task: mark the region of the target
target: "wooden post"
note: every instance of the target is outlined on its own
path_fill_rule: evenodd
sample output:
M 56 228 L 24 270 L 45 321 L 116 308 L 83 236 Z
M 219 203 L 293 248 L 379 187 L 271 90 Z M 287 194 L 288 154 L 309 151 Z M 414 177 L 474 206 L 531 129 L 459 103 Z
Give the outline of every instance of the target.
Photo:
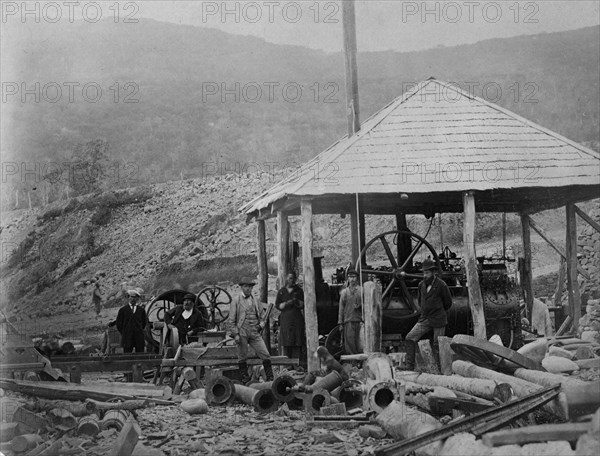
M 532 272 L 531 267 L 531 236 L 530 223 L 531 221 L 529 216 L 525 214 L 521 214 L 523 253 L 523 263 L 522 261 L 523 268 L 522 275 L 523 281 L 521 284 L 527 311 L 527 317 L 531 319 L 533 304 Z
M 304 282 L 304 298 L 305 318 L 306 336 L 308 359 L 308 372 L 319 370 L 318 361 L 311 355 L 318 349 L 318 324 L 316 306 L 315 274 L 312 254 L 313 246 L 312 211 L 312 201 L 304 198 L 301 202 L 302 244 L 302 258 Z
M 558 272 L 557 285 L 555 294 L 554 299 L 554 306 L 562 307 L 562 292 L 564 284 L 566 272 L 566 263 L 565 259 L 561 258 Z
M 265 220 L 257 220 L 257 239 L 258 253 L 257 257 L 258 261 L 258 276 L 259 298 L 259 303 L 266 303 L 268 299 L 268 276 L 267 263 L 266 240 L 266 235 Z M 270 323 L 267 319 L 265 329 L 262 334 L 269 352 L 271 351 L 270 336 Z
M 475 204 L 474 193 L 470 191 L 463 194 L 464 219 L 463 238 L 463 245 L 468 288 L 469 306 L 471 311 L 474 329 L 474 336 L 478 338 L 487 339 L 483 303 L 478 274 L 475 247 Z
M 577 256 L 577 237 L 575 207 L 573 204 L 566 204 L 566 262 L 567 288 L 570 310 L 570 314 L 573 320 L 573 330 L 576 334 L 581 314 L 581 298 L 577 276 L 577 267 L 578 263 Z
M 382 322 L 382 291 L 380 285 L 372 281 L 368 281 L 363 284 L 364 308 L 365 332 L 365 340 L 363 345 L 365 353 L 381 352 L 382 330 L 381 324 Z
M 360 129 L 359 108 L 357 63 L 356 56 L 357 50 L 354 0 L 347 0 L 342 2 L 343 37 L 344 41 L 346 89 L 347 113 L 348 137 L 350 137 Z
M 287 269 L 289 253 L 289 246 L 288 241 L 289 233 L 288 218 L 286 213 L 282 211 L 277 211 L 277 248 L 278 270 L 278 287 L 281 288 L 285 285 L 285 280 L 288 273 Z
M 361 250 L 365 245 L 366 241 L 365 228 L 365 220 L 364 213 L 358 209 L 357 211 L 356 202 L 354 199 L 351 205 L 351 234 L 352 256 L 352 264 L 355 265 L 358 259 Z M 366 262 L 366 257 L 363 261 Z
M 406 236 L 402 236 L 397 240 L 398 262 L 399 265 L 402 265 L 406 258 L 408 257 L 412 250 L 412 242 L 410 237 Z M 396 222 L 397 230 L 405 231 L 409 231 L 406 218 L 406 214 L 402 213 L 396 213 Z M 406 266 L 408 267 L 412 267 L 412 261 Z

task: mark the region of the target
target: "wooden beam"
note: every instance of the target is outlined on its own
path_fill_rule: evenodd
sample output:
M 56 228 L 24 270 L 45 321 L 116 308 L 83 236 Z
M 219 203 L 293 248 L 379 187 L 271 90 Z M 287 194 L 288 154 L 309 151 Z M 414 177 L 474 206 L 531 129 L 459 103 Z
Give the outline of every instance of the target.
M 348 135 L 349 138 L 360 129 L 358 87 L 357 52 L 355 14 L 354 0 L 347 0 L 342 2 L 342 11 L 343 29 L 346 77 L 346 100 Z
M 558 307 L 562 307 L 562 291 L 565 279 L 566 273 L 566 259 L 561 258 L 558 273 L 557 281 L 557 285 L 554 297 L 554 306 Z
M 410 254 L 412 250 L 412 242 L 410 237 L 406 236 L 398 237 L 397 246 L 398 264 L 401 266 Z M 410 231 L 407 224 L 406 213 L 397 213 L 395 216 L 396 220 L 396 224 L 397 230 L 402 231 Z M 406 268 L 411 268 L 413 264 L 412 259 Z
M 580 216 L 582 218 L 591 226 L 598 232 L 600 232 L 600 224 L 599 224 L 593 220 L 590 216 L 583 211 L 581 209 L 574 205 L 574 207 L 576 214 Z
M 482 440 L 484 444 L 490 447 L 515 444 L 520 445 L 533 442 L 542 442 L 562 440 L 570 441 L 578 439 L 581 435 L 585 434 L 591 430 L 591 423 L 571 423 L 547 424 L 532 426 L 528 426 L 516 429 L 505 430 L 488 433 L 482 436 Z
M 486 334 L 486 329 L 482 295 L 480 287 L 477 265 L 475 246 L 475 201 L 473 192 L 465 192 L 463 195 L 464 219 L 463 236 L 463 245 L 468 288 L 469 304 L 472 316 L 474 329 L 474 336 L 478 338 L 487 339 Z
M 564 253 L 560 249 L 549 237 L 542 228 L 538 227 L 534 221 L 530 216 L 529 219 L 529 223 L 531 228 L 535 231 L 561 256 L 561 259 L 566 261 L 566 257 Z M 585 277 L 588 281 L 590 278 L 589 274 L 585 270 L 579 266 L 577 266 L 578 273 Z
M 527 312 L 527 316 L 531 319 L 534 298 L 532 284 L 532 271 L 531 266 L 532 262 L 531 247 L 531 220 L 529 216 L 525 214 L 521 214 L 522 236 L 523 250 L 524 254 L 523 259 L 523 266 L 522 277 L 523 281 L 521 285 L 523 291 Z
M 573 331 L 577 332 L 580 316 L 581 318 L 581 298 L 579 286 L 577 279 L 577 267 L 578 263 L 577 256 L 577 235 L 575 211 L 575 206 L 569 203 L 566 207 L 566 253 L 567 275 L 567 289 L 569 300 L 570 314 L 573 319 Z
M 266 228 L 264 220 L 257 220 L 257 244 L 258 276 L 258 285 L 259 303 L 266 303 L 268 299 L 268 273 L 267 262 L 266 239 Z M 270 342 L 270 325 L 267 319 L 267 325 L 262 335 L 268 350 L 271 351 Z
M 289 250 L 289 230 L 288 217 L 286 213 L 282 211 L 277 211 L 277 249 L 278 271 L 278 287 L 281 288 L 285 285 L 285 280 L 288 273 L 287 266 L 288 266 Z
M 355 265 L 358 259 L 361 249 L 366 245 L 365 224 L 365 215 L 362 209 L 362 203 L 357 207 L 354 197 L 350 209 L 351 221 L 351 225 L 350 229 L 351 233 L 352 257 L 352 264 Z M 366 264 L 366 257 L 364 261 Z
M 306 337 L 308 356 L 308 372 L 319 370 L 318 361 L 312 354 L 318 349 L 318 323 L 316 307 L 316 297 L 315 274 L 313 260 L 312 202 L 307 199 L 302 199 L 301 206 L 302 258 L 304 282 L 304 301 L 305 317 Z

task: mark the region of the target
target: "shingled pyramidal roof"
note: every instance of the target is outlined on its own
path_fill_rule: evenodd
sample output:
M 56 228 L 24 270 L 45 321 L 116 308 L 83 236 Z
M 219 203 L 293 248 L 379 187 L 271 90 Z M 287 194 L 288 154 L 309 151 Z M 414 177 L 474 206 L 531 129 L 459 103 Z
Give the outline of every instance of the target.
M 250 216 L 281 209 L 296 213 L 300 197 L 313 196 L 315 201 L 323 201 L 323 212 L 327 212 L 324 197 L 340 200 L 345 195 L 362 195 L 370 197 L 375 204 L 385 195 L 396 195 L 393 201 L 400 201 L 398 194 L 427 196 L 429 201 L 440 198 L 431 194 L 459 195 L 465 191 L 472 190 L 488 196 L 490 204 L 494 198 L 524 198 L 521 208 L 554 199 L 558 193 L 551 191 L 563 188 L 577 200 L 599 197 L 600 154 L 559 135 L 494 104 L 465 92 L 454 86 L 431 78 L 395 100 L 362 123 L 360 131 L 350 137 L 344 137 L 304 165 L 298 173 L 292 174 L 240 209 Z M 451 197 L 443 209 L 460 211 L 460 199 L 454 202 Z M 524 189 L 538 189 L 533 194 Z M 501 197 L 498 190 L 506 190 Z M 551 190 L 540 193 L 540 188 Z M 389 213 L 399 210 L 392 208 Z

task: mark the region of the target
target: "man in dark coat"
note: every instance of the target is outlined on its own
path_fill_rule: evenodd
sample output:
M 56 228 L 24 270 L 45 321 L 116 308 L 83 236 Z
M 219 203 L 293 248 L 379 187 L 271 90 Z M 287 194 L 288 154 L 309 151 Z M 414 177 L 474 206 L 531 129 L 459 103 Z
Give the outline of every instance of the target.
M 135 349 L 135 353 L 144 352 L 145 344 L 144 329 L 148 323 L 147 316 L 144 307 L 140 304 L 141 298 L 141 291 L 138 289 L 131 289 L 127 291 L 129 298 L 129 303 L 119 309 L 117 316 L 116 323 L 117 328 L 121 336 L 121 344 L 125 353 L 130 353 Z
M 447 324 L 447 312 L 450 308 L 452 304 L 452 297 L 449 289 L 445 282 L 439 278 L 434 273 L 436 267 L 433 261 L 429 259 L 424 259 L 422 266 L 424 280 L 419 283 L 418 290 L 418 301 L 421 314 L 418 321 L 406 337 L 406 368 L 414 371 L 416 347 L 418 341 L 433 329 L 434 344 L 434 348 L 437 352 L 438 344 L 438 337 L 445 335 L 445 328 Z
M 282 312 L 279 317 L 280 330 L 279 328 L 279 341 L 283 350 L 283 355 L 292 358 L 299 358 L 302 365 L 306 365 L 306 359 L 301 358 L 302 353 L 302 349 L 305 344 L 305 323 L 302 311 L 304 307 L 304 301 L 303 290 L 296 283 L 296 273 L 290 272 L 286 278 L 286 285 L 278 291 L 275 303 L 275 307 Z
M 165 324 L 172 325 L 178 329 L 179 339 L 181 345 L 189 343 L 191 339 L 202 331 L 206 329 L 206 323 L 202 314 L 194 305 L 196 298 L 194 294 L 188 293 L 184 295 L 183 305 L 176 306 L 165 313 Z

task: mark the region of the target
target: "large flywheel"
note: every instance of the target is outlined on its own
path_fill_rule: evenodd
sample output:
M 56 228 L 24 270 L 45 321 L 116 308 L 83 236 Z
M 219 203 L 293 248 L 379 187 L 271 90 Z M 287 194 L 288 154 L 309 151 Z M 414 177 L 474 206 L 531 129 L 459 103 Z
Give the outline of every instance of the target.
M 422 279 L 423 275 L 418 266 L 419 262 L 415 261 L 416 258 L 422 258 L 424 253 L 431 257 L 435 263 L 439 273 L 442 272 L 440 260 L 433 246 L 424 238 L 410 231 L 394 230 L 382 233 L 373 238 L 363 247 L 355 267 L 358 273 L 372 275 L 379 279 L 384 285 L 382 296 L 382 305 L 384 309 L 388 308 L 394 295 L 405 302 L 408 307 L 412 309 L 416 308 L 414 299 L 409 290 L 407 284 L 408 280 Z M 377 266 L 370 266 L 366 264 L 366 259 L 372 262 L 378 257 L 383 258 L 383 265 Z M 391 249 L 393 245 L 395 252 Z

